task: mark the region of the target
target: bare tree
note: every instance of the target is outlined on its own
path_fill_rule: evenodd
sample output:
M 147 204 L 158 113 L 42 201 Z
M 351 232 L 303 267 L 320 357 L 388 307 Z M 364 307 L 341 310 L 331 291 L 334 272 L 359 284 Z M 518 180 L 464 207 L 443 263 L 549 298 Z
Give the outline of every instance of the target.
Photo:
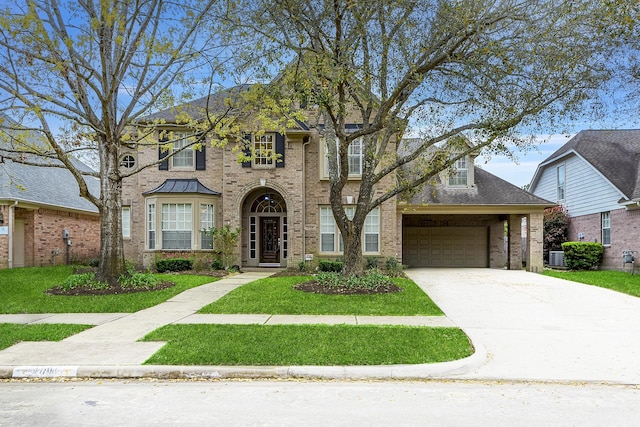
M 133 173 L 120 168 L 122 153 L 157 143 L 158 122 L 142 120 L 145 116 L 180 102 L 192 95 L 209 92 L 224 60 L 224 48 L 217 39 L 219 17 L 229 13 L 228 3 L 211 0 L 188 0 L 177 2 L 165 0 L 19 0 L 3 7 L 0 23 L 0 112 L 16 120 L 3 120 L 0 124 L 8 143 L 5 155 L 22 162 L 29 161 L 26 152 L 40 157 L 33 165 L 43 166 L 42 158 L 51 160 L 46 166 L 67 168 L 77 180 L 80 195 L 94 204 L 99 210 L 101 218 L 101 256 L 98 279 L 115 284 L 121 274 L 126 273 L 121 228 L 122 181 Z M 198 135 L 185 150 L 202 143 L 208 132 L 215 131 L 218 138 L 223 137 L 227 116 L 205 116 L 192 123 L 188 112 L 183 112 L 180 119 Z M 87 151 L 98 160 L 99 171 L 79 170 L 71 157 Z M 100 179 L 100 195 L 89 192 L 85 180 L 86 175 Z
M 330 198 L 333 214 L 344 241 L 345 274 L 360 274 L 362 270 L 361 235 L 366 216 L 372 209 L 393 198 L 418 189 L 440 172 L 452 166 L 456 160 L 472 152 L 509 152 L 509 147 L 526 147 L 535 141 L 523 135 L 556 126 L 569 116 L 583 113 L 583 106 L 610 75 L 608 56 L 614 36 L 603 31 L 614 12 L 593 1 L 535 0 L 330 0 L 307 1 L 287 0 L 247 1 L 238 26 L 245 33 L 262 34 L 264 49 L 260 54 L 273 60 L 286 59 L 278 65 L 286 68 L 277 81 L 289 88 L 291 94 L 317 106 L 317 126 L 329 143 Z M 348 154 L 350 145 L 357 140 L 363 140 L 364 154 L 358 201 L 354 215 L 350 219 L 342 203 L 342 192 L 348 180 Z M 379 183 L 389 174 L 397 177 L 396 183 L 380 192 Z M 360 123 L 362 127 L 352 132 L 346 130 L 347 123 Z M 410 145 L 400 143 L 407 134 L 416 137 Z

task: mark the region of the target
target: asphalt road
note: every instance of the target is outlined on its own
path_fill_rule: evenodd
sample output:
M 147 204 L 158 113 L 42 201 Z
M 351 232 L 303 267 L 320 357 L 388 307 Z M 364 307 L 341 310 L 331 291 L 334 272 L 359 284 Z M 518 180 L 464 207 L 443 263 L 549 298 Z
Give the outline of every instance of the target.
M 267 426 L 434 426 L 637 426 L 640 419 L 640 386 L 593 384 L 512 383 L 467 381 L 377 382 L 273 381 L 90 381 L 73 380 L 62 382 L 40 381 L 16 381 L 0 382 L 0 426 L 159 425 Z

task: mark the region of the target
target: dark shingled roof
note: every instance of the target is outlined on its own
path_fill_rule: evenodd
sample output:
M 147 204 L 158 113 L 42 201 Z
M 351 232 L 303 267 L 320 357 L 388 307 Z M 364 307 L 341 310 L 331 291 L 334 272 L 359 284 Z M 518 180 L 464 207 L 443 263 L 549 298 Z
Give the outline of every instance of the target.
M 634 199 L 640 197 L 640 184 L 638 175 L 640 154 L 640 130 L 586 130 L 580 132 L 540 164 L 544 165 L 550 163 L 571 152 L 575 152 L 587 161 L 605 177 L 629 199 Z
M 162 121 L 168 124 L 175 124 L 177 114 L 186 114 L 190 117 L 197 120 L 203 119 L 207 110 L 212 114 L 227 114 L 232 115 L 238 112 L 232 108 L 229 113 L 230 105 L 234 100 L 238 100 L 242 92 L 246 92 L 252 85 L 248 84 L 244 84 L 221 90 L 210 95 L 202 97 L 178 106 L 165 109 L 153 114 L 143 117 L 140 122 L 147 123 L 155 121 Z M 296 130 L 309 130 L 308 125 L 295 118 L 297 126 Z
M 79 195 L 79 187 L 71 172 L 62 167 L 54 167 L 53 165 L 61 166 L 61 162 L 57 160 L 49 160 L 30 155 L 23 156 L 31 162 L 40 163 L 44 166 L 30 165 L 14 162 L 2 155 L 11 155 L 3 150 L 12 149 L 10 141 L 0 138 L 0 200 L 16 201 L 46 206 L 82 211 L 95 214 L 99 213 L 97 207 Z M 84 178 L 90 192 L 95 196 L 100 196 L 100 184 L 97 178 L 86 176 Z M 82 171 L 93 172 L 91 168 L 77 159 L 72 158 L 71 160 L 75 167 Z M 15 122 L 6 115 L 0 114 L 0 121 L 9 120 L 8 126 Z M 37 144 L 37 139 L 31 142 Z M 12 133 L 11 129 L 5 132 Z
M 442 185 L 438 177 L 438 185 L 434 186 L 427 185 L 421 192 L 410 199 L 407 203 L 417 205 L 423 204 L 440 205 L 538 205 L 551 206 L 555 204 L 536 196 L 474 165 L 474 188 L 455 188 Z
M 212 190 L 200 183 L 198 179 L 194 178 L 190 179 L 167 179 L 163 184 L 152 190 L 142 193 L 146 195 L 164 193 L 192 193 L 212 195 L 221 195 L 221 193 Z

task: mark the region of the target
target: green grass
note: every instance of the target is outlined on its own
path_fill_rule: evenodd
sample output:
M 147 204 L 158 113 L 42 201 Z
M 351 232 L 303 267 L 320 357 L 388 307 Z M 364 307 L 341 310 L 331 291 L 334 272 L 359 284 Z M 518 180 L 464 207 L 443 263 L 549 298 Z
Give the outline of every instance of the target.
M 573 271 L 551 270 L 546 270 L 542 273 L 545 275 L 596 286 L 613 290 L 637 297 L 640 297 L 640 274 L 631 275 L 627 272 L 598 270 L 599 271 Z
M 466 335 L 459 329 L 398 326 L 304 325 L 222 325 L 199 324 L 195 325 L 167 325 L 144 337 L 144 341 L 168 341 L 166 345 L 144 364 L 181 365 L 253 365 L 260 366 L 315 365 L 378 365 L 434 363 L 460 359 L 472 355 L 473 349 Z
M 45 291 L 60 284 L 67 277 L 72 273 L 72 268 L 68 266 L 56 266 L 54 267 L 42 267 L 7 269 L 0 270 L 0 313 L 6 314 L 27 313 L 68 313 L 133 312 L 156 305 L 190 288 L 218 280 L 219 279 L 207 276 L 183 275 L 157 275 L 161 278 L 175 282 L 176 286 L 164 290 L 116 295 L 90 296 L 57 296 L 47 295 Z
M 58 341 L 92 327 L 91 325 L 49 324 L 26 325 L 16 324 L 0 323 L 0 350 L 7 348 L 21 341 Z
M 330 295 L 310 293 L 294 290 L 293 285 L 309 280 L 310 276 L 291 276 L 267 278 L 250 283 L 236 289 L 215 302 L 201 309 L 199 313 L 234 314 L 240 313 L 285 314 L 302 314 L 315 315 L 319 314 L 376 315 L 442 315 L 441 311 L 425 293 L 412 281 L 405 279 L 393 279 L 394 283 L 404 289 L 396 293 L 365 295 Z

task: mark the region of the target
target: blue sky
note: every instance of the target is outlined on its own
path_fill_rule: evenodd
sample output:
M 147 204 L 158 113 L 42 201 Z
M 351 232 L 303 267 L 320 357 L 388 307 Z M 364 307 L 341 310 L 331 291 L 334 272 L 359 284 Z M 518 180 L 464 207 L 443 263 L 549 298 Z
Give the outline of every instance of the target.
M 517 163 L 510 159 L 503 156 L 495 156 L 488 162 L 481 156 L 476 159 L 476 165 L 489 172 L 519 187 L 523 186 L 530 183 L 538 165 L 569 140 L 572 135 L 563 135 L 546 135 L 540 138 L 544 140 L 537 148 L 524 153 L 516 152 L 518 159 Z

